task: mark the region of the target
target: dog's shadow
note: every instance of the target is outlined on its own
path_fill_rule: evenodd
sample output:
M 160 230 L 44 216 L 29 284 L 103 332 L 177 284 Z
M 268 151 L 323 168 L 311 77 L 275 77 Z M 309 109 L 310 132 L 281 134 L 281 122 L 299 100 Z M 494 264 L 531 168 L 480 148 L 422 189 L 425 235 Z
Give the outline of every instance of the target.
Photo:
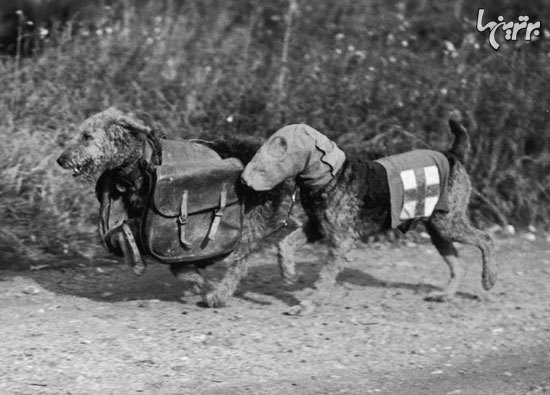
M 146 272 L 141 276 L 136 276 L 131 269 L 121 261 L 118 264 L 110 264 L 103 266 L 85 266 L 81 264 L 77 267 L 72 266 L 65 268 L 48 269 L 32 272 L 15 272 L 16 275 L 33 279 L 39 286 L 48 291 L 58 294 L 75 296 L 103 302 L 117 302 L 143 300 L 181 301 L 185 290 L 181 281 L 171 275 L 168 265 L 154 264 L 149 265 Z
M 172 276 L 167 265 L 151 263 L 146 273 L 138 278 L 127 265 L 120 263 L 103 266 L 83 266 L 33 272 L 17 272 L 16 275 L 32 278 L 41 288 L 54 293 L 82 297 L 101 302 L 118 302 L 138 300 L 150 300 L 173 301 L 183 303 L 192 303 L 203 306 L 199 296 L 186 284 Z M 272 299 L 277 299 L 290 306 L 300 303 L 297 295 L 304 289 L 312 287 L 317 277 L 320 268 L 319 264 L 303 263 L 297 266 L 302 275 L 295 284 L 285 286 L 280 277 L 280 273 L 276 264 L 255 265 L 249 268 L 247 277 L 242 281 L 234 297 L 256 304 L 267 305 L 272 304 Z M 411 283 L 382 280 L 361 270 L 345 268 L 337 279 L 339 286 L 370 287 L 406 290 L 422 297 L 432 292 L 442 291 L 439 287 L 424 283 Z M 458 293 L 459 298 L 478 299 L 474 294 Z M 212 268 L 219 275 L 223 273 L 223 268 Z
M 296 266 L 301 274 L 298 280 L 293 285 L 285 285 L 280 278 L 278 266 L 274 265 L 266 265 L 249 269 L 249 275 L 242 283 L 235 295 L 252 303 L 263 304 L 270 304 L 268 302 L 249 296 L 255 294 L 267 295 L 280 300 L 290 306 L 300 303 L 295 294 L 307 288 L 312 288 L 318 276 L 320 265 L 310 264 Z M 410 283 L 395 281 L 382 280 L 364 271 L 350 268 L 345 268 L 337 277 L 337 286 L 346 285 L 369 288 L 382 288 L 406 290 L 418 296 L 421 301 L 432 293 L 443 292 L 442 288 L 431 284 L 423 283 Z M 479 296 L 469 293 L 457 292 L 456 296 L 463 299 L 478 300 Z

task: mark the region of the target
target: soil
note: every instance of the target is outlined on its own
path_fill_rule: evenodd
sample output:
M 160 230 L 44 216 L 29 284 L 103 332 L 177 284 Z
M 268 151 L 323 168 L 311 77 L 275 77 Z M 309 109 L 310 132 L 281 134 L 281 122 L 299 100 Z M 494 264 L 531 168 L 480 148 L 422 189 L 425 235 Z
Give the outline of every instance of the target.
M 309 316 L 297 317 L 283 314 L 297 299 L 301 290 L 313 283 L 325 250 L 320 246 L 312 246 L 301 253 L 298 266 L 304 275 L 299 283 L 290 287 L 281 285 L 273 247 L 251 256 L 249 273 L 229 307 L 217 309 L 203 308 L 199 298 L 170 275 L 168 268 L 160 264 L 151 264 L 147 273 L 138 279 L 124 264 L 85 265 L 30 271 L 0 271 L 0 394 L 329 394 L 529 394 L 550 392 L 550 243 L 517 238 L 498 241 L 499 282 L 488 294 L 481 292 L 481 265 L 478 251 L 466 246 L 459 249 L 469 268 L 456 300 L 446 303 L 425 302 L 424 296 L 445 286 L 449 272 L 432 245 L 411 243 L 398 247 L 374 244 L 355 250 L 334 291 L 332 299 Z M 214 275 L 222 270 L 214 267 Z

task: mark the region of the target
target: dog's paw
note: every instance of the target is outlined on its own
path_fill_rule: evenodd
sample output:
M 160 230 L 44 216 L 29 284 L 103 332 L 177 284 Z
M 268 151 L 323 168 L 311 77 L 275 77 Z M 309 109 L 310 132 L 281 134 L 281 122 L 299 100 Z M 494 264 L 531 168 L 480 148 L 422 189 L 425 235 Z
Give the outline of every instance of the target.
M 300 304 L 293 306 L 285 313 L 286 315 L 299 316 L 303 316 L 311 314 L 315 309 L 315 307 L 314 303 L 308 300 L 303 300 Z
M 295 272 L 290 275 L 286 275 L 282 276 L 282 281 L 284 285 L 292 285 L 294 284 L 302 277 L 303 273 L 301 272 Z
M 424 298 L 425 301 L 442 303 L 447 302 L 453 299 L 448 293 L 444 292 L 433 292 L 429 294 Z
M 296 282 L 301 275 L 296 270 L 295 263 L 292 261 L 280 261 L 279 264 L 280 271 L 282 280 L 285 285 L 290 285 Z
M 219 292 L 214 291 L 208 293 L 204 295 L 203 300 L 206 305 L 207 306 L 212 308 L 219 307 L 223 307 L 227 305 L 229 297 L 226 296 Z
M 190 286 L 183 290 L 183 297 L 191 297 L 200 295 L 203 293 L 202 289 L 194 284 L 191 284 Z

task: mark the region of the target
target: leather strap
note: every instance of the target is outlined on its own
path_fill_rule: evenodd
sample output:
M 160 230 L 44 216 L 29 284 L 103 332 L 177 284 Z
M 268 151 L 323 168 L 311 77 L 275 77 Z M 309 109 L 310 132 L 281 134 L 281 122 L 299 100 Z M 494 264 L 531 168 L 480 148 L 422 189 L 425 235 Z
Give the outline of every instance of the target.
M 293 208 L 295 204 L 297 195 L 298 188 L 299 187 L 295 186 L 291 198 L 291 202 L 288 209 L 286 216 L 283 220 L 282 223 L 283 227 L 284 227 L 288 226 L 289 220 L 292 213 Z
M 159 156 L 154 147 L 154 142 L 147 138 L 144 142 L 142 158 L 134 166 L 119 173 L 117 178 L 117 182 L 115 186 L 121 193 L 125 192 L 127 187 L 135 187 L 147 172 L 150 172 L 152 168 L 158 164 L 159 160 Z
M 179 225 L 180 242 L 185 248 L 189 249 L 191 248 L 191 244 L 186 238 L 185 228 L 188 222 L 188 197 L 189 193 L 188 190 L 184 190 L 182 196 L 180 208 L 180 215 L 177 220 Z
M 222 183 L 222 189 L 220 195 L 220 201 L 218 209 L 216 209 L 214 218 L 212 222 L 210 230 L 208 235 L 208 239 L 212 241 L 214 240 L 220 223 L 223 215 L 223 210 L 225 209 L 227 200 L 227 187 L 226 183 Z
M 124 256 L 126 263 L 131 266 L 135 274 L 139 276 L 145 272 L 146 268 L 145 264 L 141 257 L 137 244 L 133 235 L 130 228 L 126 222 L 122 226 L 122 231 L 124 235 L 130 251 L 124 251 Z
M 98 225 L 99 235 L 100 235 L 102 244 L 106 247 L 107 246 L 105 240 L 106 235 L 109 229 L 108 229 L 110 213 L 111 201 L 108 189 L 106 189 L 101 196 L 100 209 L 99 211 L 100 213 Z

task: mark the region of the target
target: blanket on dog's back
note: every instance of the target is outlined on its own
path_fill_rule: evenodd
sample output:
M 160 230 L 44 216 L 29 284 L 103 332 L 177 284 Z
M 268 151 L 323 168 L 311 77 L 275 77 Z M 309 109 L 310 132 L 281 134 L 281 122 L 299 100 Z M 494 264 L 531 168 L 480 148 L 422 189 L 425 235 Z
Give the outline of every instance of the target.
M 385 167 L 390 194 L 391 218 L 391 227 L 395 228 L 407 221 L 417 218 L 427 218 L 437 209 L 448 213 L 447 190 L 448 180 L 450 168 L 448 159 L 441 152 L 423 149 L 410 151 L 405 153 L 381 158 L 375 161 Z

